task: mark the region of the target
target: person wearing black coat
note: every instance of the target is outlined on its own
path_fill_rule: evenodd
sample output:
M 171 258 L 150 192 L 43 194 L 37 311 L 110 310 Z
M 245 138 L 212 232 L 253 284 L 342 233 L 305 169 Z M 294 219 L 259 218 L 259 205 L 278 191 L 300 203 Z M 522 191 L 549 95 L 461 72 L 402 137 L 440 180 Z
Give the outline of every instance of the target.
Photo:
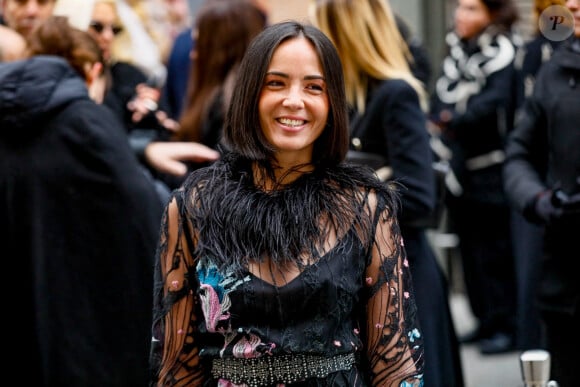
M 11 317 L 5 319 L 5 336 L 12 336 L 25 357 L 8 356 L 7 368 L 26 369 L 19 380 L 35 386 L 103 386 L 114 387 L 143 386 L 147 384 L 152 299 L 153 263 L 163 203 L 159 199 L 152 184 L 145 176 L 128 144 L 126 135 L 109 109 L 90 99 L 84 79 L 61 57 L 39 55 L 26 60 L 0 64 L 0 241 L 5 273 L 13 277 L 14 290 L 3 308 Z
M 512 209 L 512 230 L 514 255 L 516 268 L 517 286 L 517 347 L 521 350 L 527 350 L 545 347 L 545 337 L 541 324 L 540 314 L 534 300 L 534 294 L 538 281 L 541 276 L 539 263 L 541 255 L 544 226 L 528 222 L 518 210 Z M 561 41 L 552 40 L 543 35 L 539 28 L 540 14 L 549 7 L 557 5 L 564 6 L 565 0 L 534 0 L 533 15 L 537 28 L 533 37 L 517 50 L 515 63 L 518 79 L 516 93 L 516 123 L 525 101 L 532 93 L 536 75 L 541 66 L 550 59 L 555 49 L 560 45 Z
M 400 183 L 402 210 L 400 216 L 401 232 L 404 237 L 411 271 L 414 281 L 419 317 L 424 336 L 426 356 L 432 366 L 426 369 L 425 386 L 463 386 L 462 366 L 457 338 L 448 301 L 449 297 L 447 280 L 437 260 L 426 234 L 427 224 L 435 205 L 435 184 L 432 164 L 433 160 L 424 115 L 421 111 L 417 94 L 405 81 L 397 79 L 375 82 L 371 87 L 364 116 L 358 117 L 354 113 L 351 123 L 351 154 L 362 154 L 377 155 L 383 158 L 383 168 L 387 167 L 391 174 L 386 179 Z M 364 162 L 363 158 L 355 161 Z
M 482 0 L 459 0 L 455 12 L 455 26 L 447 35 L 448 54 L 443 61 L 431 100 L 430 119 L 441 130 L 441 138 L 452 152 L 450 163 L 458 184 L 449 187 L 446 203 L 450 230 L 458 235 L 461 264 L 466 292 L 471 310 L 476 319 L 476 329 L 460 339 L 463 343 L 477 343 L 482 354 L 494 354 L 515 350 L 516 303 L 515 268 L 511 231 L 511 210 L 503 188 L 501 172 L 504 158 L 505 137 L 512 128 L 515 111 L 516 76 L 513 64 L 517 47 L 510 26 L 518 18 L 514 4 L 509 0 L 494 1 Z
M 580 288 L 575 268 L 579 257 L 577 237 L 580 224 L 580 103 L 580 1 L 568 0 L 566 4 L 574 17 L 574 35 L 559 46 L 549 61 L 544 64 L 538 72 L 532 95 L 526 100 L 517 125 L 508 139 L 506 150 L 506 162 L 504 168 L 504 183 L 506 191 L 514 207 L 529 221 L 544 226 L 545 230 L 540 261 L 540 275 L 536 287 L 535 297 L 546 332 L 546 346 L 551 355 L 551 378 L 564 387 L 578 385 L 578 350 L 580 342 L 575 332 L 580 325 Z

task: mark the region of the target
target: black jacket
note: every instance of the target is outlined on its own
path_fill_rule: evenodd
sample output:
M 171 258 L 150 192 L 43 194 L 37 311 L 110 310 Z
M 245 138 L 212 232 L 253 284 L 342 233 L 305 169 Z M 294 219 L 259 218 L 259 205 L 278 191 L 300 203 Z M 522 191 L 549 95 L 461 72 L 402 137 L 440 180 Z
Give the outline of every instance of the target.
M 490 202 L 494 204 L 508 205 L 503 190 L 501 176 L 501 167 L 504 156 L 505 136 L 512 130 L 516 106 L 516 85 L 517 77 L 514 65 L 516 47 L 509 36 L 498 32 L 490 27 L 477 37 L 469 41 L 462 40 L 453 33 L 449 33 L 446 38 L 450 54 L 444 59 L 441 75 L 437 80 L 431 103 L 431 119 L 439 123 L 441 112 L 446 110 L 452 113 L 451 121 L 443 123 L 442 138 L 453 153 L 451 164 L 454 172 L 463 190 L 463 197 L 476 202 Z
M 571 197 L 575 195 L 578 200 L 576 210 L 568 212 L 546 224 L 545 251 L 542 260 L 542 279 L 539 285 L 540 306 L 545 309 L 554 309 L 568 312 L 580 309 L 580 289 L 576 272 L 569 269 L 578 262 L 577 238 L 580 227 L 580 47 L 580 41 L 576 39 L 576 48 L 571 47 L 573 40 L 563 43 L 554 53 L 551 59 L 540 68 L 532 96 L 526 101 L 519 122 L 508 139 L 506 150 L 506 160 L 504 168 L 504 183 L 507 195 L 514 206 L 530 221 L 539 221 L 534 204 L 539 193 L 549 189 L 561 189 L 563 193 Z
M 90 99 L 84 82 L 62 58 L 40 56 L 24 61 L 0 64 L 0 240 L 5 276 L 10 277 L 13 291 L 8 292 L 4 306 L 6 340 L 13 340 L 18 347 L 19 356 L 9 356 L 7 368 L 25 367 L 26 371 L 21 380 L 36 386 L 143 386 L 147 384 L 152 300 L 152 269 L 162 208 L 153 187 L 145 177 L 128 145 L 126 135 L 107 108 L 96 104 Z
M 402 183 L 402 211 L 399 219 L 405 226 L 429 217 L 434 209 L 436 200 L 435 183 L 435 175 L 432 167 L 433 155 L 430 148 L 425 115 L 420 108 L 418 96 L 415 90 L 405 81 L 395 79 L 377 82 L 370 87 L 365 113 L 362 117 L 353 112 L 351 120 L 351 151 L 355 151 L 373 154 L 383 158 L 383 163 L 392 169 L 392 174 L 388 179 Z M 348 154 L 352 157 L 352 152 Z
M 551 60 L 542 66 L 538 74 L 533 94 L 526 102 L 521 118 L 507 145 L 506 151 L 509 162 L 504 169 L 505 183 L 512 202 L 521 211 L 526 210 L 537 194 L 549 188 L 561 188 L 568 196 L 580 192 L 580 128 L 580 52 L 575 52 L 568 41 L 555 51 Z M 533 216 L 527 210 L 524 215 Z

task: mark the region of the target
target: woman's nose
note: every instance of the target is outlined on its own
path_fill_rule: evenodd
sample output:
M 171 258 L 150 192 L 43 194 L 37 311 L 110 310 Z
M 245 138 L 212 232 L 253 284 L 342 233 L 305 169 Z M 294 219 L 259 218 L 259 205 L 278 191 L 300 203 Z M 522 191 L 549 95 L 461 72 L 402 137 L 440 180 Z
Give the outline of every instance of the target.
M 300 91 L 297 90 L 293 88 L 291 89 L 290 89 L 283 102 L 283 106 L 294 109 L 300 109 L 304 107 L 304 103 Z

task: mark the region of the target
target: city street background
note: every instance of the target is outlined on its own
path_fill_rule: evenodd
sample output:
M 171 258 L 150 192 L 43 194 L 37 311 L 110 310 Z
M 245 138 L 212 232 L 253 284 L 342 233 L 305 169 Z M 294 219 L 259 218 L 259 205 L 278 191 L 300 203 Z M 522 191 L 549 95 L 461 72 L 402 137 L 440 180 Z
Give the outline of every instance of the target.
M 524 385 L 521 375 L 519 359 L 520 353 L 519 351 L 512 352 L 504 354 L 490 355 L 481 355 L 475 343 L 461 346 L 461 354 L 465 384 L 465 387 L 523 387 Z M 452 291 L 450 297 L 451 310 L 458 335 L 469 332 L 474 326 L 475 321 L 469 307 L 466 297 L 462 292 Z

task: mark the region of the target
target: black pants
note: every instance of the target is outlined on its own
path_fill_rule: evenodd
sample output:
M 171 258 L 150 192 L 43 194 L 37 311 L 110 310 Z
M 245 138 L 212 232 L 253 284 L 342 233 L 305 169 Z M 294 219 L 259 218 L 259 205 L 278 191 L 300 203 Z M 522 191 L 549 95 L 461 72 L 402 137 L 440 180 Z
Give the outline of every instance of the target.
M 545 327 L 547 342 L 547 348 L 551 356 L 551 380 L 557 381 L 560 387 L 576 387 L 580 385 L 579 361 L 580 337 L 577 332 L 580 327 L 580 315 L 577 307 L 576 313 L 572 315 L 564 313 L 554 312 L 543 312 L 542 317 Z
M 451 229 L 459 236 L 459 249 L 461 256 L 465 287 L 470 306 L 474 316 L 478 319 L 479 327 L 484 336 L 490 336 L 498 332 L 515 334 L 517 307 L 515 261 L 512 248 L 511 223 L 511 211 L 508 206 L 474 201 L 461 198 L 450 198 L 448 205 Z

